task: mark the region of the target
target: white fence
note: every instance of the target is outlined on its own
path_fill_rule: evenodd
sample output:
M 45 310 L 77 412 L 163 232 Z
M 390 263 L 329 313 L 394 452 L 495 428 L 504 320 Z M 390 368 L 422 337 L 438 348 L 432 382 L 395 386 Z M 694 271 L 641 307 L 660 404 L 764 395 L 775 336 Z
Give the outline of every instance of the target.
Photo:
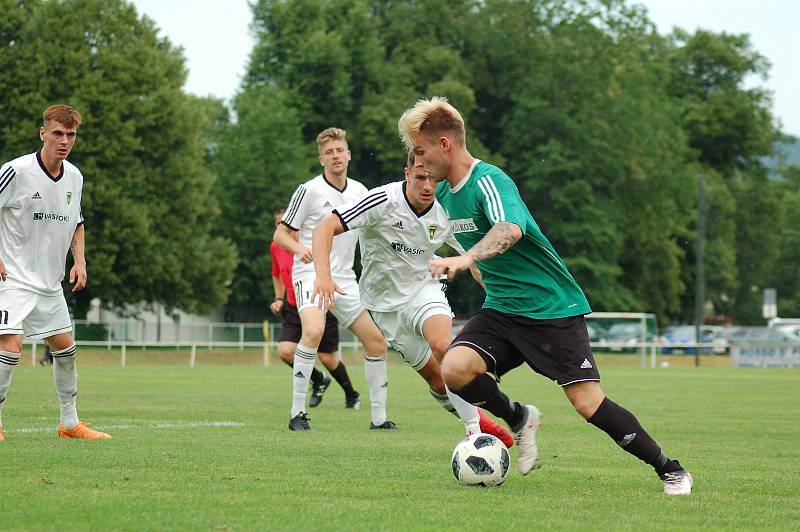
M 197 349 L 261 349 L 263 353 L 263 365 L 268 366 L 270 359 L 271 351 L 277 347 L 282 324 L 273 322 L 255 323 L 210 323 L 206 325 L 185 325 L 170 323 L 161 324 L 131 319 L 105 323 L 90 322 L 85 320 L 73 320 L 73 335 L 77 346 L 103 347 L 109 350 L 120 349 L 120 365 L 125 367 L 127 359 L 128 349 L 166 348 L 185 349 L 190 351 L 189 365 L 195 367 Z M 348 329 L 340 328 L 340 348 L 355 349 L 361 344 Z M 42 353 L 44 342 L 40 340 L 26 340 L 30 347 L 31 364 L 36 364 L 37 352 Z
M 73 321 L 73 333 L 77 345 L 120 349 L 120 365 L 125 366 L 129 349 L 166 348 L 184 349 L 190 351 L 189 366 L 195 366 L 198 349 L 260 349 L 263 353 L 263 365 L 269 365 L 271 351 L 277 347 L 281 324 L 275 322 L 253 323 L 210 323 L 202 325 L 182 324 L 165 320 L 161 323 L 148 322 L 132 319 L 101 323 L 78 320 Z M 638 355 L 642 367 L 659 367 L 659 357 L 665 354 L 693 354 L 699 351 L 701 355 L 720 354 L 732 354 L 731 361 L 733 366 L 786 367 L 800 367 L 800 347 L 789 345 L 766 345 L 730 346 L 721 353 L 719 343 L 665 343 L 659 338 L 646 341 L 642 337 L 637 342 L 629 338 L 619 341 L 604 339 L 591 342 L 594 353 L 629 353 L 633 356 Z M 649 315 L 596 313 L 589 318 L 615 318 L 632 319 L 641 329 L 641 336 L 649 333 L 644 321 Z M 361 345 L 349 330 L 340 328 L 340 348 L 356 350 Z M 32 365 L 36 363 L 37 349 L 43 345 L 42 341 L 29 341 Z M 458 330 L 463 323 L 459 322 L 453 329 Z

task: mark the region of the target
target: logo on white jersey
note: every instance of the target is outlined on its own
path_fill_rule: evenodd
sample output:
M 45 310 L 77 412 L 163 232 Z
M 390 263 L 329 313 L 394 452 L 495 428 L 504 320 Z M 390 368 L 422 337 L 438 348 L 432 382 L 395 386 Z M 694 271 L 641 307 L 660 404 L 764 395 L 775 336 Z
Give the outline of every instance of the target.
M 424 254 L 425 250 L 409 247 L 401 243 L 397 242 L 392 242 L 391 246 L 395 251 L 409 254 L 414 255 L 419 255 Z
M 324 206 L 323 204 L 323 208 L 332 207 L 332 205 L 329 201 L 325 201 Z
M 454 233 L 461 233 L 477 231 L 477 227 L 472 217 L 467 219 L 460 219 L 451 221 L 451 228 Z
M 67 192 L 66 195 L 67 204 L 69 205 L 71 202 L 72 196 L 72 192 Z
M 403 226 L 402 221 L 395 222 L 397 223 L 392 224 L 392 227 L 399 229 L 403 229 Z
M 587 360 L 589 359 L 584 359 L 584 360 L 580 367 L 582 368 L 580 369 L 589 369 L 593 368 L 592 364 Z
M 30 198 L 33 199 L 42 199 L 42 197 L 39 193 L 38 191 L 34 193 L 34 195 Z
M 33 212 L 33 221 L 48 221 L 50 220 L 60 222 L 68 222 L 70 217 L 59 214 L 51 213 Z
M 428 235 L 431 240 L 434 238 L 436 233 L 438 229 L 438 226 L 434 225 L 429 225 L 428 228 Z

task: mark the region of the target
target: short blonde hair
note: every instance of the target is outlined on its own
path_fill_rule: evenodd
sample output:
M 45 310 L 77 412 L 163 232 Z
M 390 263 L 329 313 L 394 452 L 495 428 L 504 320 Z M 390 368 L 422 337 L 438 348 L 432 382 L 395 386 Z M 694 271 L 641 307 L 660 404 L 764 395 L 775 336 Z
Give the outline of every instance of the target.
M 398 128 L 400 136 L 408 149 L 412 150 L 416 139 L 421 135 L 425 134 L 430 137 L 445 132 L 452 133 L 455 140 L 461 145 L 465 145 L 465 123 L 460 113 L 449 103 L 447 97 L 437 96 L 430 99 L 419 99 L 414 106 L 404 112 L 398 122 Z
M 320 133 L 317 137 L 316 142 L 318 146 L 318 149 L 321 149 L 322 145 L 329 141 L 336 140 L 343 140 L 347 146 L 346 131 L 342 129 L 334 127 L 329 127 Z

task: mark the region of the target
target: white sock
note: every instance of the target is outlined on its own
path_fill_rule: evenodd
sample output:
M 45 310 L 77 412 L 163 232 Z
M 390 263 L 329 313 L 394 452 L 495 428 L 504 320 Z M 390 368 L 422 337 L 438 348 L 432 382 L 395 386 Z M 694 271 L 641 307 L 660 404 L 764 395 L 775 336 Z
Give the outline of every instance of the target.
M 12 373 L 14 368 L 18 363 L 22 354 L 4 351 L 0 351 L 0 427 L 2 427 L 2 409 L 5 403 L 6 395 L 12 379 Z
M 294 354 L 293 371 L 293 393 L 291 415 L 292 419 L 301 412 L 306 412 L 306 400 L 309 383 L 316 359 L 316 353 L 317 349 L 298 344 Z
M 477 407 L 467 402 L 458 395 L 453 393 L 446 387 L 447 396 L 457 413 L 459 418 L 463 421 L 467 434 L 476 434 L 481 432 L 480 427 L 480 418 Z
M 76 346 L 74 344 L 68 348 L 58 351 L 52 351 L 53 359 L 53 373 L 55 386 L 60 405 L 60 413 L 61 425 L 68 429 L 72 428 L 78 424 L 79 420 L 77 413 L 76 403 L 77 389 L 77 376 L 75 356 L 76 352 Z
M 446 388 L 446 394 L 441 394 L 429 388 L 429 391 L 432 397 L 446 410 L 464 422 L 467 434 L 480 433 L 480 418 L 476 407 L 466 402 L 458 396 L 451 392 Z
M 371 404 L 371 420 L 374 425 L 382 425 L 387 419 L 386 406 L 388 391 L 386 355 L 379 357 L 375 357 L 365 356 L 365 372 L 368 385 Z

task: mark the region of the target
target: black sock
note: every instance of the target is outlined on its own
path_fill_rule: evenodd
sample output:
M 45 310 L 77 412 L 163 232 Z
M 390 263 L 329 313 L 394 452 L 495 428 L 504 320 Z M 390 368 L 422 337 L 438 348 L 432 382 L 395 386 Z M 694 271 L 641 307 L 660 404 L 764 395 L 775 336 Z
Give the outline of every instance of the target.
M 665 468 L 678 463 L 668 459 L 662 452 L 659 446 L 644 429 L 632 413 L 609 399 L 605 398 L 592 417 L 586 420 L 605 432 L 623 449 L 653 467 L 659 474 L 663 474 Z
M 334 370 L 328 370 L 344 391 L 346 397 L 353 397 L 356 393 L 352 386 L 350 379 L 345 366 L 341 361 Z
M 311 374 L 310 381 L 313 386 L 317 386 L 321 384 L 324 380 L 324 374 L 320 371 L 314 367 Z
M 516 426 L 521 422 L 524 415 L 524 410 L 520 407 L 518 403 L 513 403 L 504 393 L 500 391 L 494 379 L 486 374 L 481 374 L 459 390 L 450 390 L 469 403 L 483 408 L 498 417 L 503 419 L 512 427 Z

